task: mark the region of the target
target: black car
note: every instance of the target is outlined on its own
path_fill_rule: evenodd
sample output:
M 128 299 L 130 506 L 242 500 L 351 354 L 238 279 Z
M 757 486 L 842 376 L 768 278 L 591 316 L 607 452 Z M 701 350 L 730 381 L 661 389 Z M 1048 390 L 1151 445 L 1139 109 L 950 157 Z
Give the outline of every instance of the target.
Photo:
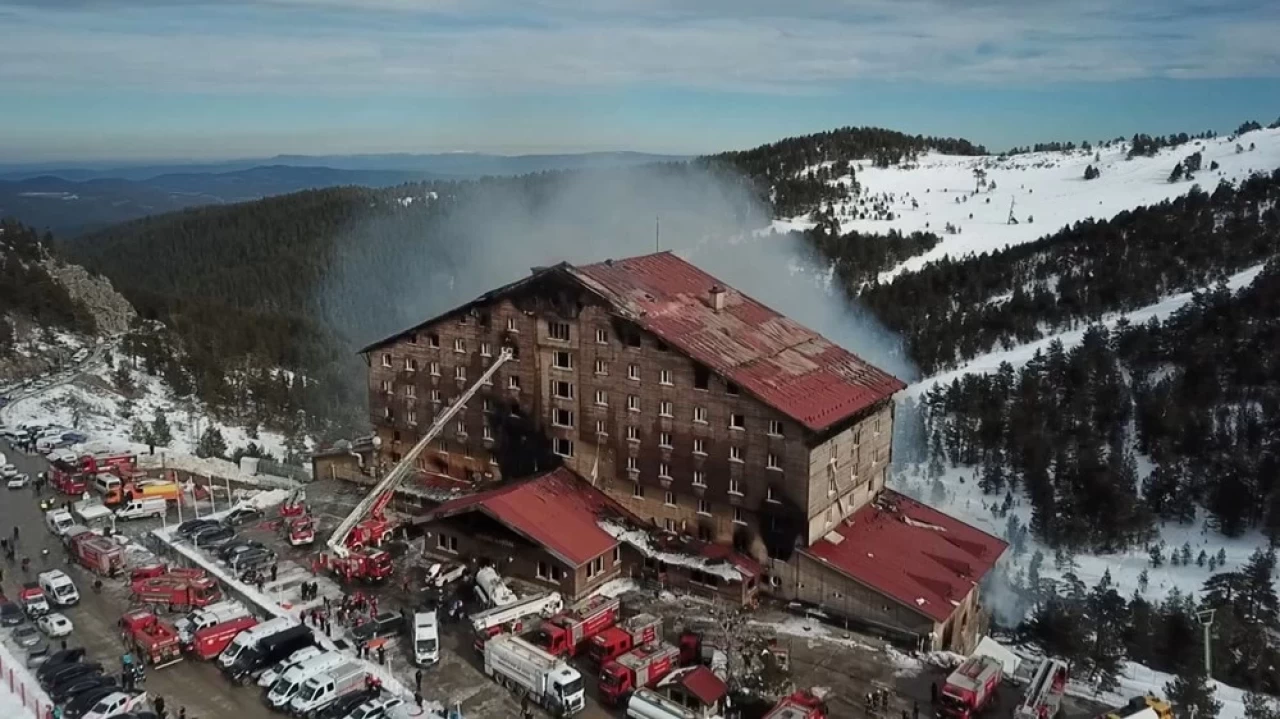
M 269 549 L 262 549 L 254 548 L 239 553 L 230 558 L 228 565 L 237 572 L 241 572 L 266 565 L 276 560 L 276 553 Z
M 219 557 L 224 561 L 229 560 L 233 555 L 249 549 L 266 549 L 265 545 L 257 540 L 247 539 L 238 539 L 222 546 L 218 551 Z
M 43 682 L 46 677 L 60 667 L 80 662 L 84 657 L 87 651 L 82 647 L 71 648 L 53 653 L 48 659 L 36 672 L 37 679 Z
M 352 629 L 350 633 L 353 639 L 360 643 L 381 637 L 392 636 L 400 632 L 404 622 L 404 615 L 399 612 L 388 612 L 380 613 L 372 619 Z
M 20 624 L 25 620 L 25 615 L 20 607 L 12 602 L 4 601 L 0 606 L 0 626 L 15 626 Z
M 234 528 L 223 526 L 215 526 L 198 531 L 192 536 L 191 541 L 195 546 L 203 548 L 209 548 L 221 546 L 231 541 L 236 538 L 236 532 Z
M 80 663 L 80 662 L 56 666 L 41 679 L 42 686 L 48 689 L 79 677 L 102 673 L 102 668 L 101 664 L 94 662 Z
M 379 696 L 379 690 L 373 689 L 367 689 L 347 695 L 336 700 L 317 715 L 315 719 L 341 719 L 363 703 Z
M 220 523 L 216 520 L 208 519 L 193 519 L 182 522 L 178 527 L 175 532 L 179 538 L 190 539 L 194 534 L 202 529 L 219 526 Z
M 223 520 L 223 524 L 230 527 L 238 527 L 251 522 L 255 522 L 263 518 L 263 513 L 258 509 L 251 507 L 241 507 L 233 510 L 226 515 Z
M 121 690 L 114 685 L 108 686 L 104 686 L 86 691 L 76 695 L 68 701 L 64 709 L 63 716 L 72 719 L 82 716 L 94 708 L 104 698 Z
M 48 693 L 50 699 L 57 703 L 66 702 L 88 691 L 101 688 L 110 687 L 109 691 L 116 690 L 114 678 L 100 674 L 95 675 L 88 675 L 54 686 Z

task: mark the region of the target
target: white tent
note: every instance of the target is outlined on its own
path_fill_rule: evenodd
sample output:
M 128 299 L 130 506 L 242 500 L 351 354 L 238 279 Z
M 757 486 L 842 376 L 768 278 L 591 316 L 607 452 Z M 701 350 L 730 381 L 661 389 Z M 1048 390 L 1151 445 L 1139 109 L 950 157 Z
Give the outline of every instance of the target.
M 1022 661 L 1020 657 L 988 636 L 983 636 L 972 656 L 989 656 L 1001 662 L 1004 667 L 1004 675 L 1009 678 L 1014 677 Z

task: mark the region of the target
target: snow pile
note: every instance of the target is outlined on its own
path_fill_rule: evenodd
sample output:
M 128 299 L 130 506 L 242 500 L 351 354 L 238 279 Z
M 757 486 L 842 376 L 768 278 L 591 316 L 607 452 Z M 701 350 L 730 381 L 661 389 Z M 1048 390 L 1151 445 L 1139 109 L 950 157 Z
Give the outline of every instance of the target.
M 743 575 L 728 562 L 689 554 L 669 552 L 655 547 L 652 543 L 652 535 L 641 529 L 631 529 L 611 521 L 601 520 L 596 523 L 606 532 L 616 539 L 631 546 L 648 558 L 654 559 L 670 565 L 684 566 L 713 574 L 731 582 L 743 582 Z
M 772 622 L 752 619 L 747 622 L 750 627 L 770 630 L 779 635 L 827 642 L 851 648 L 876 651 L 876 647 L 851 638 L 851 635 L 838 636 L 835 629 L 814 619 L 791 617 L 783 620 Z
M 1175 148 L 1163 148 L 1155 156 L 1127 158 L 1130 143 L 1124 142 L 1089 151 L 1043 152 L 1009 156 L 953 156 L 930 152 L 908 167 L 877 168 L 865 160 L 855 175 L 867 204 L 884 204 L 894 219 L 857 219 L 858 197 L 834 207 L 842 230 L 873 233 L 929 231 L 943 239 L 936 247 L 881 274 L 883 283 L 903 272 L 914 271 L 939 258 L 994 251 L 1035 240 L 1081 220 L 1109 218 L 1139 206 L 1154 204 L 1186 194 L 1195 183 L 1210 192 L 1222 180 L 1237 182 L 1256 172 L 1269 172 L 1280 166 L 1280 133 L 1279 129 L 1253 131 L 1233 140 L 1226 137 L 1192 141 Z M 1203 168 L 1193 181 L 1168 182 L 1174 164 L 1197 152 L 1202 152 Z M 773 226 L 780 233 L 814 226 L 806 216 L 774 221 Z M 1085 181 L 1082 174 L 1090 164 L 1102 172 L 1097 179 Z M 986 188 L 979 189 L 975 169 L 985 173 Z M 948 223 L 959 228 L 959 234 L 944 234 Z M 1011 208 L 1020 223 L 1008 225 Z M 831 183 L 851 183 L 846 174 Z M 1209 169 L 1213 162 L 1220 164 L 1217 170 Z M 1237 142 L 1245 150 L 1237 154 Z
M 40 719 L 44 719 L 34 707 L 44 709 L 52 706 L 52 702 L 23 662 L 18 660 L 7 644 L 0 642 L 0 661 L 4 668 L 4 681 L 0 681 L 0 717 L 12 718 L 30 714 Z M 27 699 L 24 705 L 23 696 Z
M 1159 697 L 1166 697 L 1165 685 L 1174 681 L 1174 675 L 1161 672 L 1133 662 L 1125 662 L 1120 675 L 1118 688 L 1110 692 L 1097 692 L 1094 687 L 1072 681 L 1067 684 L 1067 694 L 1097 701 L 1110 706 L 1120 706 L 1137 696 L 1149 694 Z M 1215 690 L 1215 698 L 1223 704 L 1216 719 L 1245 719 L 1244 700 L 1245 690 L 1226 685 L 1216 680 L 1211 680 L 1210 684 Z
M 625 577 L 621 577 L 609 581 L 605 583 L 592 594 L 594 595 L 600 595 L 612 598 L 621 596 L 641 589 L 639 584 L 636 580 Z
M 143 452 L 137 457 L 140 469 L 174 469 L 205 477 L 233 480 L 242 483 L 252 484 L 262 482 L 292 482 L 286 478 L 263 475 L 247 471 L 239 464 L 227 460 L 214 457 L 202 458 L 180 452 L 158 449 L 154 455 Z

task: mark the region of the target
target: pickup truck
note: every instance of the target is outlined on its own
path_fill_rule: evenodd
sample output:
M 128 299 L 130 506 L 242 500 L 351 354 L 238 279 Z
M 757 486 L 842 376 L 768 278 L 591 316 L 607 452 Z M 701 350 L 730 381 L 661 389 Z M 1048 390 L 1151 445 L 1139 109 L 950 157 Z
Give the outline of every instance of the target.
M 404 617 L 400 612 L 383 612 L 351 630 L 351 636 L 358 643 L 363 643 L 375 639 L 395 635 L 403 629 Z

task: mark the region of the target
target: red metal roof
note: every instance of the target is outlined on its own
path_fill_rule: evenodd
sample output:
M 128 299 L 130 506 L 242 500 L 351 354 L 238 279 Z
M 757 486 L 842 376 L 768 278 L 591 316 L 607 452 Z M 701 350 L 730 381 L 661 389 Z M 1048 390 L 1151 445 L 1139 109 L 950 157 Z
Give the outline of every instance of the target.
M 617 512 L 615 502 L 567 468 L 560 468 L 539 476 L 450 501 L 415 519 L 415 524 L 472 511 L 481 511 L 542 547 L 571 566 L 580 566 L 614 548 L 618 541 L 598 526 L 597 517 L 604 513 Z
M 976 583 L 989 572 L 1008 545 L 998 538 L 896 492 L 885 490 L 877 500 L 865 506 L 832 529 L 840 541 L 832 542 L 829 534 L 802 551 L 937 622 L 947 619 Z
M 821 430 L 888 397 L 905 387 L 900 380 L 882 371 L 811 330 L 748 297 L 673 254 L 666 252 L 577 267 L 564 267 L 569 274 L 604 297 L 643 328 L 740 386 L 743 390 L 811 430 Z M 716 311 L 709 302 L 712 287 L 725 289 L 724 309 Z
M 704 705 L 713 705 L 728 694 L 727 685 L 706 666 L 700 665 L 675 672 L 666 680 L 661 683 L 662 688 L 674 685 L 680 686 L 683 690 L 697 699 Z

